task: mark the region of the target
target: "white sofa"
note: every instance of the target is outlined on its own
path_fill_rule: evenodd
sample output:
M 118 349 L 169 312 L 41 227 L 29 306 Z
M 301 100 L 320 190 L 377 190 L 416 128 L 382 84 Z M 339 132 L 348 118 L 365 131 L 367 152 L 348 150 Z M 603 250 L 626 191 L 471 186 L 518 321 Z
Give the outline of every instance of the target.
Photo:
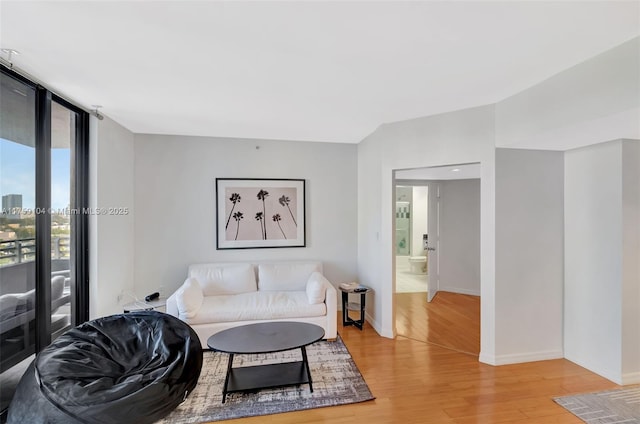
M 335 339 L 337 335 L 337 293 L 333 285 L 322 275 L 322 264 L 318 262 L 287 261 L 281 262 L 196 264 L 189 267 L 187 280 L 167 299 L 166 312 L 179 318 L 189 324 L 197 333 L 201 341 L 203 348 L 207 348 L 207 339 L 213 334 L 223 330 L 241 325 L 271 321 L 295 321 L 311 323 L 321 326 L 325 332 L 325 339 Z

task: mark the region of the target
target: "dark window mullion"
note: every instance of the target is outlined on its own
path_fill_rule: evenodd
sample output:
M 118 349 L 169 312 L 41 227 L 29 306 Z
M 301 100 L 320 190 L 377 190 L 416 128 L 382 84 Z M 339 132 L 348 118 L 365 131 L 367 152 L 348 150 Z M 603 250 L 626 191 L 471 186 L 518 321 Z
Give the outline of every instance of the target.
M 36 94 L 36 232 L 36 352 L 40 351 L 51 342 L 51 217 L 49 211 L 51 204 L 51 93 L 41 87 L 37 87 Z
M 75 306 L 75 311 L 72 310 L 73 324 L 77 325 L 89 320 L 89 275 L 88 264 L 89 252 L 88 229 L 88 215 L 83 213 L 83 209 L 89 207 L 89 183 L 88 178 L 89 150 L 88 146 L 89 134 L 89 115 L 85 112 L 79 112 L 76 121 L 76 130 L 74 164 L 75 173 L 73 177 L 75 182 L 74 191 L 75 209 L 81 212 L 71 216 L 72 232 L 75 243 L 72 243 L 71 259 L 72 257 L 71 270 L 75 274 L 72 279 L 75 283 L 73 290 L 75 294 L 75 302 L 71 303 Z
M 89 207 L 89 114 L 63 98 L 53 94 L 52 98 L 55 102 L 76 113 L 75 128 L 75 144 L 71 147 L 73 164 L 71 209 L 75 211 L 71 216 L 71 229 L 72 239 L 70 256 L 71 292 L 75 295 L 71 310 L 72 325 L 78 325 L 89 320 L 89 244 L 88 215 L 83 212 Z

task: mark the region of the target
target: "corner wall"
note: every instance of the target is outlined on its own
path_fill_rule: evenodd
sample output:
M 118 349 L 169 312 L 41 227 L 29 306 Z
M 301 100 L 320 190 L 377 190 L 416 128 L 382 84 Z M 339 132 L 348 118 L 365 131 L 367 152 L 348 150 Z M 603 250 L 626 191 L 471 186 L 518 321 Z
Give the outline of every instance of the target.
M 559 358 L 563 358 L 563 256 L 564 252 L 563 229 L 564 222 L 563 191 L 564 166 L 562 152 L 509 149 L 496 149 L 496 356 L 492 363 L 503 364 Z
M 617 140 L 565 152 L 565 201 L 567 213 L 565 223 L 566 257 L 564 314 L 565 342 L 565 357 L 578 364 L 619 384 L 640 383 L 640 144 L 637 140 Z
M 134 168 L 134 137 L 132 133 L 107 117 L 101 121 L 92 116 L 90 120 L 90 158 L 89 205 L 93 212 L 89 217 L 89 248 L 90 298 L 89 313 L 91 319 L 122 312 L 122 305 L 133 299 L 125 297 L 119 298 L 122 292 L 134 292 L 134 192 L 133 188 Z M 123 214 L 109 213 L 109 208 L 122 208 L 129 213 Z
M 356 264 L 357 199 L 356 186 L 356 146 L 351 144 L 296 142 L 179 136 L 135 135 L 135 196 L 136 202 L 135 231 L 135 291 L 142 295 L 156 291 L 168 296 L 184 282 L 189 264 L 231 261 L 312 259 L 322 261 L 325 275 L 335 284 L 357 279 Z M 215 211 L 215 180 L 217 178 L 289 178 L 306 180 L 306 248 L 272 248 L 229 250 L 216 250 Z
M 621 380 L 623 384 L 631 384 L 640 383 L 640 140 L 622 140 L 622 215 L 623 237 L 622 278 L 622 371 Z
M 565 357 L 570 360 L 615 382 L 621 383 L 622 265 L 622 148 L 620 140 L 572 150 L 565 153 L 565 292 L 564 309 Z

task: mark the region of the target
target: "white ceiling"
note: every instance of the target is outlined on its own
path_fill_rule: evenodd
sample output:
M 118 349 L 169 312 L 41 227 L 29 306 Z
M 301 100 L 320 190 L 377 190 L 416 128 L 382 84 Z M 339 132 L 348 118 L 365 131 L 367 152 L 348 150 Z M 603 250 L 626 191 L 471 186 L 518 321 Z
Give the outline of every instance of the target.
M 148 133 L 357 143 L 384 123 L 497 102 L 640 34 L 640 1 L 472 2 L 320 1 L 257 2 L 185 1 L 0 1 L 0 45 L 20 51 L 13 64 L 84 106 L 103 104 L 103 113 L 135 133 Z

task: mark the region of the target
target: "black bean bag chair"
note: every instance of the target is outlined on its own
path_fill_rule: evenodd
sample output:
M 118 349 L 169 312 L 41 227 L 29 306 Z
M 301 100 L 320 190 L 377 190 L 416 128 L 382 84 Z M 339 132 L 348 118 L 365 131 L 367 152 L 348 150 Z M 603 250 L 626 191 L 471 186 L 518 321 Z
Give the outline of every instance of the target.
M 8 423 L 52 424 L 101 423 L 153 423 L 169 413 L 183 401 L 196 385 L 202 366 L 202 348 L 197 335 L 186 323 L 170 315 L 152 311 L 145 311 L 105 317 L 90 321 L 68 331 L 39 353 L 22 377 L 8 411 Z

